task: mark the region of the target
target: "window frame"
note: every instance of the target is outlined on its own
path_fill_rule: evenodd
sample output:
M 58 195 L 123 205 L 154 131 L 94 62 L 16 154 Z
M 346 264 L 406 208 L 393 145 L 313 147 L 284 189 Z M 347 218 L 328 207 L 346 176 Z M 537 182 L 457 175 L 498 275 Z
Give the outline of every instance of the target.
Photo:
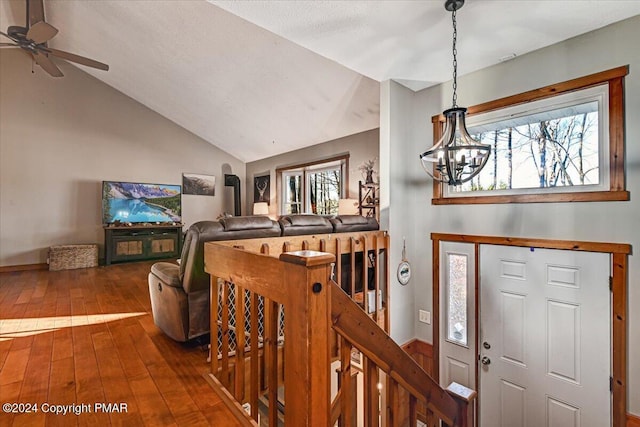
M 445 197 L 444 183 L 434 180 L 432 205 L 471 204 L 533 203 L 550 202 L 626 201 L 631 199 L 625 185 L 624 150 L 624 122 L 625 118 L 624 97 L 624 77 L 628 74 L 629 66 L 627 65 L 506 97 L 473 106 L 468 108 L 468 116 L 489 112 L 588 88 L 604 84 L 608 84 L 609 169 L 609 190 L 597 191 L 564 191 L 544 192 L 533 194 L 483 195 Z M 434 141 L 440 140 L 444 129 L 445 117 L 440 114 L 432 117 Z
M 302 202 L 301 206 L 304 214 L 310 214 L 310 201 L 308 197 L 309 191 L 309 173 L 335 168 L 330 165 L 339 161 L 342 178 L 340 193 L 341 192 L 340 198 L 346 198 L 349 187 L 349 153 L 341 155 L 305 163 L 276 168 L 277 186 L 281 190 L 277 192 L 277 201 L 279 209 L 279 216 L 288 215 L 284 210 L 283 177 L 287 174 L 298 172 L 302 175 Z

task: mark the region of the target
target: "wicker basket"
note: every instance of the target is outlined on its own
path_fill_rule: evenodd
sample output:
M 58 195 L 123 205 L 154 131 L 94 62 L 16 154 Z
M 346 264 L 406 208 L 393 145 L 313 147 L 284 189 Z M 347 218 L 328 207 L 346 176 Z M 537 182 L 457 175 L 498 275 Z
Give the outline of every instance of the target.
M 98 266 L 98 246 L 95 244 L 84 244 L 80 245 L 63 245 L 51 246 L 49 250 L 49 270 L 53 271 L 93 267 Z

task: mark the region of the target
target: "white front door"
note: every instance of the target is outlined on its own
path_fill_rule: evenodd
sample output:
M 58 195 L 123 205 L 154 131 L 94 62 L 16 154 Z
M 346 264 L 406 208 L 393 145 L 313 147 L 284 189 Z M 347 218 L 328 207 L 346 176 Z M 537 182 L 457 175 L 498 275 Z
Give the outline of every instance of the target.
M 477 358 L 475 326 L 475 245 L 467 243 L 441 242 L 440 279 L 440 329 L 439 336 L 440 384 L 445 388 L 452 382 L 456 382 L 472 389 L 476 390 L 476 362 Z
M 610 375 L 610 254 L 482 245 L 480 251 L 480 369 L 480 427 L 518 427 L 522 426 L 569 427 L 597 427 L 610 426 L 611 398 L 609 381 Z

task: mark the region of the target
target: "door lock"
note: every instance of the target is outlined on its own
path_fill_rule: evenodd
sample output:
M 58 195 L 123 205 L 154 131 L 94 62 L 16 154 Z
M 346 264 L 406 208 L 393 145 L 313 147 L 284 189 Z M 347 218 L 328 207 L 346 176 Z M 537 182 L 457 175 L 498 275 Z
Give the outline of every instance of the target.
M 482 356 L 481 363 L 484 365 L 489 365 L 491 362 L 490 358 L 486 356 L 484 356 L 483 358 Z
M 483 342 L 483 347 L 488 350 L 489 348 L 490 350 L 491 346 L 488 342 L 484 341 L 486 342 Z

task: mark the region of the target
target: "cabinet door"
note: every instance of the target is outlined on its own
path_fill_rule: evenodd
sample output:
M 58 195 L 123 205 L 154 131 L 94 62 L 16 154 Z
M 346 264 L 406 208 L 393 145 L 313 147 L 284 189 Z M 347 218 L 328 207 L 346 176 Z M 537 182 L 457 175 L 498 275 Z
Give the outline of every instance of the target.
M 149 255 L 152 256 L 160 255 L 165 256 L 170 256 L 177 252 L 177 240 L 175 235 L 163 235 L 159 236 L 155 236 L 150 239 L 150 251 Z
M 112 256 L 113 261 L 133 259 L 140 259 L 145 257 L 145 239 L 142 237 L 125 236 L 121 237 L 113 237 Z

